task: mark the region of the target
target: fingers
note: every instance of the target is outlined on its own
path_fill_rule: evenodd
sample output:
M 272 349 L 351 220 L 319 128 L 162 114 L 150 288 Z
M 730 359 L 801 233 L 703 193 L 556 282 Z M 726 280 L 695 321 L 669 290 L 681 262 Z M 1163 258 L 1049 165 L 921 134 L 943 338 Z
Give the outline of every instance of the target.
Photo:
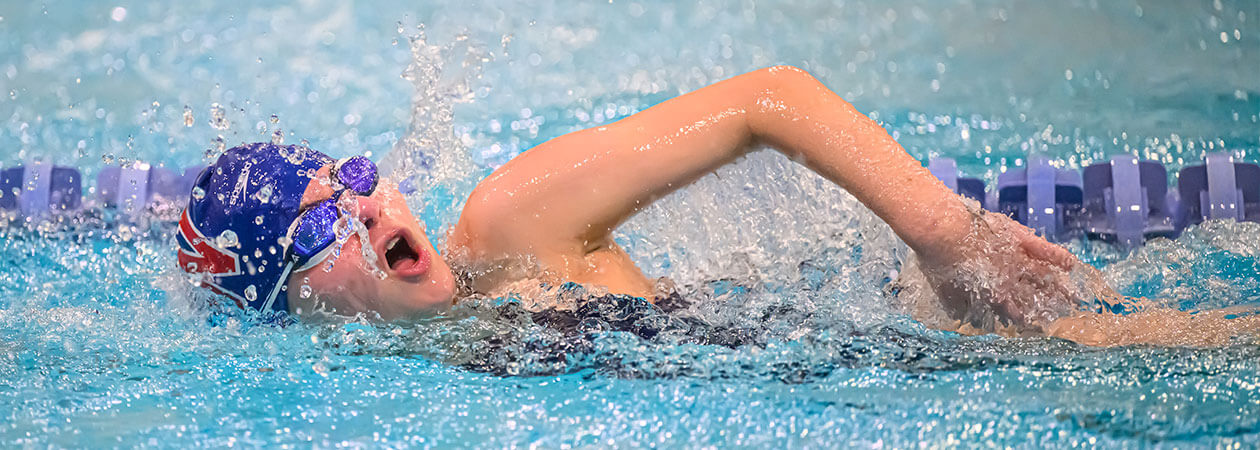
M 1021 249 L 1031 257 L 1037 259 L 1045 261 L 1063 270 L 1070 270 L 1080 261 L 1064 248 L 1060 246 L 1050 243 L 1039 237 L 1034 237 L 1029 239 L 1021 240 L 1020 245 Z

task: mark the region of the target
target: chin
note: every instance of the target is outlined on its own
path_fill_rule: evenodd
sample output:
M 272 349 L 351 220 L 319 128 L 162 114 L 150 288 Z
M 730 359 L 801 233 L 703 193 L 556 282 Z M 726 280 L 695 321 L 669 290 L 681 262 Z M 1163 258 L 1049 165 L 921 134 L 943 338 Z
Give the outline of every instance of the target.
M 396 301 L 379 309 L 383 320 L 391 320 L 400 318 L 432 315 L 444 311 L 452 305 L 455 294 L 454 275 L 448 270 L 439 270 L 417 283 L 409 282 L 396 286 L 399 295 L 395 297 Z M 388 310 L 394 314 L 387 314 Z

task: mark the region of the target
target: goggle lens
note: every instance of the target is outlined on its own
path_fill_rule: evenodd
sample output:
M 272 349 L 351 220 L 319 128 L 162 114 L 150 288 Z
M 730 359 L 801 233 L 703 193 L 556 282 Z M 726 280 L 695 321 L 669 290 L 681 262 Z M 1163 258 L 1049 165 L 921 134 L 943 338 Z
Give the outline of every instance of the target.
M 334 224 L 337 220 L 339 215 L 334 200 L 330 199 L 322 202 L 304 212 L 298 219 L 298 224 L 293 236 L 293 249 L 296 255 L 302 259 L 310 258 L 331 244 L 335 239 Z
M 378 181 L 377 168 L 373 162 L 364 156 L 355 156 L 339 162 L 335 167 L 334 176 L 344 187 L 361 195 L 371 195 Z

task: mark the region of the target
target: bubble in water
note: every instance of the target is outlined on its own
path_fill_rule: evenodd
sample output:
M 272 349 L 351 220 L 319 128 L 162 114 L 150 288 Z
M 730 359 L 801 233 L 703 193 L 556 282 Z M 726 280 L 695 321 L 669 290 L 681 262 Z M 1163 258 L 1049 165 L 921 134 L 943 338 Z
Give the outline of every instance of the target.
M 273 190 L 270 185 L 265 185 L 259 189 L 259 191 L 255 194 L 255 198 L 260 202 L 265 204 L 269 203 L 270 199 L 273 194 Z M 259 219 L 255 221 L 261 224 L 261 215 Z
M 183 109 L 183 115 L 184 125 L 187 127 L 192 127 L 194 123 L 194 117 L 192 107 L 185 105 Z
M 204 198 L 206 194 L 205 190 L 198 186 L 192 189 L 192 195 L 195 199 L 200 200 Z
M 239 242 L 238 237 L 234 231 L 230 230 L 224 230 L 216 239 L 216 243 L 219 248 L 230 248 L 239 246 Z
M 230 122 L 227 120 L 224 108 L 217 103 L 212 103 L 210 111 L 210 118 L 209 122 L 212 127 L 218 130 L 227 130 L 230 126 Z
M 251 302 L 257 300 L 257 290 L 255 285 L 251 284 L 252 285 L 247 286 L 244 292 L 246 299 Z
M 284 141 L 284 134 L 281 129 L 277 128 L 272 134 L 271 142 L 276 145 L 281 145 Z

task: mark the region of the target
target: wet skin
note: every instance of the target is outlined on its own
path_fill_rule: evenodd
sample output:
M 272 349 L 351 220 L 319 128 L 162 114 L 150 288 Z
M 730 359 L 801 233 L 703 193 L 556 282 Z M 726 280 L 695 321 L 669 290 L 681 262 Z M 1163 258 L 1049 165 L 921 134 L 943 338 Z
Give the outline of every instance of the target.
M 351 233 L 343 244 L 339 255 L 330 255 L 327 261 L 307 270 L 292 274 L 286 287 L 291 311 L 301 316 L 310 316 L 322 311 L 344 316 L 353 316 L 360 313 L 387 321 L 429 311 L 439 311 L 451 304 L 455 291 L 455 279 L 449 266 L 430 242 L 394 183 L 382 179 L 371 196 L 363 197 L 347 191 L 342 194 L 340 205 L 349 210 L 366 229 L 373 259 L 372 264 L 365 260 L 364 242 L 357 233 Z M 330 165 L 321 168 L 308 185 L 301 202 L 303 208 L 331 197 L 335 190 L 328 184 Z M 383 280 L 374 273 L 373 266 L 386 274 Z
M 896 143 L 883 128 L 805 72 L 793 67 L 779 66 L 740 75 L 671 99 L 614 123 L 556 137 L 517 156 L 477 185 L 447 238 L 447 257 L 470 276 L 469 291 L 495 296 L 538 282 L 573 281 L 605 288 L 610 292 L 652 298 L 653 285 L 611 237 L 619 225 L 654 201 L 755 150 L 768 147 L 804 165 L 848 191 L 885 222 L 917 255 L 940 306 L 953 317 L 966 317 L 970 308 L 987 308 L 1021 331 L 1055 335 L 1094 345 L 1114 343 L 1106 329 L 1113 320 L 1076 320 L 1071 314 L 1085 302 L 1116 297 L 1097 272 L 1064 250 L 1001 214 L 980 215 Z M 365 268 L 359 237 L 349 237 L 338 260 L 328 272 L 319 267 L 293 275 L 287 287 L 292 310 L 305 315 L 318 306 L 341 315 L 375 313 L 385 320 L 441 309 L 452 302 L 456 286 L 449 266 L 430 244 L 395 187 L 384 182 L 372 196 L 357 200 L 357 216 L 367 227 L 377 265 L 389 275 L 382 281 Z M 429 259 L 429 267 L 418 275 L 413 264 L 392 265 L 384 252 L 393 236 L 404 236 L 416 256 Z M 304 204 L 326 199 L 334 191 L 324 183 L 312 182 L 305 193 Z M 1140 341 L 1168 343 L 1183 339 L 1144 334 Z M 303 284 L 312 287 L 312 296 L 301 296 Z M 1137 328 L 1146 328 L 1144 321 L 1124 320 Z M 314 180 L 326 180 L 329 168 L 325 167 Z M 1076 288 L 1084 278 L 1088 293 Z

